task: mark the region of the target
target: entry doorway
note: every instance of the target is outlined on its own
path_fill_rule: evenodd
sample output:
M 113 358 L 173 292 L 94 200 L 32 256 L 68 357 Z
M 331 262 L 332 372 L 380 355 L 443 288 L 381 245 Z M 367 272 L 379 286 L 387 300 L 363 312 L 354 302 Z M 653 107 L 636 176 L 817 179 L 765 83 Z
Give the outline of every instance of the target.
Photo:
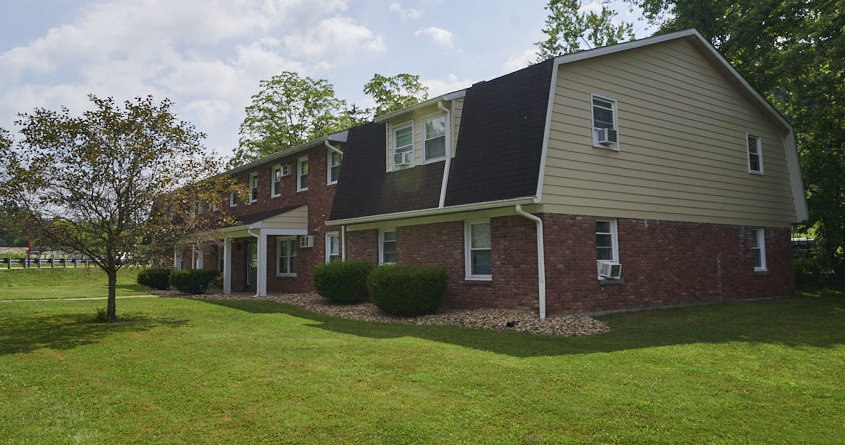
M 256 288 L 257 274 L 257 265 L 258 261 L 257 252 L 257 243 L 254 241 L 246 241 L 244 250 L 245 256 L 244 264 L 245 266 L 245 290 L 250 291 L 254 291 Z

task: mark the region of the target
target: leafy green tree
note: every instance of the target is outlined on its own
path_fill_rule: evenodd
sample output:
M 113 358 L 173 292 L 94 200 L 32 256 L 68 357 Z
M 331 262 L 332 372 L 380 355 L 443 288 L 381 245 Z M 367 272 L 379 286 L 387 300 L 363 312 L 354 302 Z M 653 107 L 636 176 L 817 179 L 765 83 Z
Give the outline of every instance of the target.
M 387 77 L 379 74 L 375 74 L 370 81 L 365 84 L 363 91 L 374 99 L 376 106 L 372 113 L 376 116 L 407 107 L 428 99 L 428 88 L 420 83 L 419 75 L 413 75 L 405 73 L 401 73 L 391 77 Z
M 534 43 L 538 48 L 538 62 L 548 58 L 581 50 L 585 44 L 587 49 L 619 43 L 634 39 L 633 24 L 622 22 L 618 25 L 614 23 L 617 13 L 603 4 L 600 12 L 591 11 L 581 12 L 582 3 L 578 0 L 550 0 L 546 8 L 549 12 L 543 32 L 548 38 L 543 41 Z
M 840 279 L 845 279 L 845 163 L 845 38 L 845 5 L 841 0 L 717 1 L 704 2 L 687 0 L 628 0 L 641 8 L 651 23 L 659 26 L 659 34 L 688 28 L 697 28 L 737 69 L 753 85 L 793 123 L 796 133 L 804 180 L 808 195 L 810 218 L 804 228 L 813 231 L 819 244 L 817 259 L 822 269 L 835 271 Z
M 13 143 L 6 138 L 0 146 L 0 203 L 15 210 L 14 218 L 32 228 L 43 242 L 85 255 L 108 275 L 107 316 L 116 321 L 115 289 L 117 272 L 132 261 L 140 260 L 144 245 L 152 240 L 165 241 L 164 234 L 170 234 L 170 242 L 191 232 L 208 230 L 229 221 L 212 212 L 195 212 L 198 201 L 210 202 L 231 183 L 231 178 L 215 176 L 223 167 L 218 160 L 206 156 L 200 143 L 204 135 L 196 131 L 193 126 L 176 118 L 169 99 L 156 104 L 151 96 L 125 102 L 121 108 L 111 98 L 103 99 L 91 95 L 92 109 L 74 117 L 66 107 L 58 112 L 45 109 L 19 115 L 20 141 Z
M 346 102 L 335 97 L 334 86 L 324 79 L 315 80 L 308 77 L 302 78 L 297 73 L 286 71 L 269 79 L 260 81 L 260 91 L 252 97 L 252 103 L 246 109 L 246 116 L 240 127 L 239 134 L 239 145 L 229 165 L 234 167 L 305 142 L 313 138 L 325 135 L 349 126 L 350 118 L 346 111 Z

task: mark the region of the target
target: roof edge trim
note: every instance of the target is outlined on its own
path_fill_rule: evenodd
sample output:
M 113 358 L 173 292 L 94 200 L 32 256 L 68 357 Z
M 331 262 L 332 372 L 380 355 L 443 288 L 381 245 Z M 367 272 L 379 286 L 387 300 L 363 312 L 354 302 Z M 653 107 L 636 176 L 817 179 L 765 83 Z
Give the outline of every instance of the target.
M 329 226 L 336 226 L 357 224 L 397 219 L 403 219 L 417 217 L 461 212 L 511 206 L 518 204 L 538 204 L 536 197 L 530 196 L 503 200 L 491 201 L 438 208 L 432 208 L 366 216 L 326 221 L 325 224 Z

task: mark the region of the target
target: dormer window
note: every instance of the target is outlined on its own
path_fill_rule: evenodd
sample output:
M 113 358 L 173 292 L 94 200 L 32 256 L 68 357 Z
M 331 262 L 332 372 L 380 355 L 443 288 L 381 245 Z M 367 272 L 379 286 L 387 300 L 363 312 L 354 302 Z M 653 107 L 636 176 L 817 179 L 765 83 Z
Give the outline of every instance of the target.
M 445 158 L 446 150 L 446 114 L 440 114 L 438 115 L 423 119 L 422 123 L 424 144 L 424 161 L 427 162 L 439 161 Z
M 401 168 L 413 166 L 414 161 L 413 138 L 413 127 L 412 122 L 409 122 L 393 128 L 392 140 L 393 144 L 393 159 L 394 171 Z
M 619 151 L 618 137 L 617 112 L 617 103 L 615 99 L 594 95 L 592 95 L 592 138 L 594 147 Z

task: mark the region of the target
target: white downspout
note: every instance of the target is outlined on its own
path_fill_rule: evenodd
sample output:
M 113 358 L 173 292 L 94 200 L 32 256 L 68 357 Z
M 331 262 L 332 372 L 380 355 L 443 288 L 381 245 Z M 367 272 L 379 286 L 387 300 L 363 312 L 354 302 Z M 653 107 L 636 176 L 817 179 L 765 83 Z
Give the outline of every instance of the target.
M 546 293 L 545 270 L 544 252 L 543 229 L 543 224 L 540 218 L 532 214 L 526 212 L 522 209 L 521 204 L 517 204 L 515 209 L 518 214 L 536 223 L 537 241 L 538 284 L 539 290 L 539 315 L 541 319 L 546 318 Z
M 439 208 L 443 208 L 445 204 L 445 199 L 451 163 L 452 153 L 452 144 L 451 140 L 452 128 L 451 114 L 448 108 L 443 106 L 443 101 L 441 100 L 436 104 L 440 110 L 446 113 L 447 128 L 445 138 L 445 154 L 446 156 L 444 166 L 444 171 L 442 180 L 440 197 L 439 202 Z
M 343 152 L 339 149 L 331 145 L 327 139 L 324 144 L 330 149 L 342 155 L 343 155 Z

